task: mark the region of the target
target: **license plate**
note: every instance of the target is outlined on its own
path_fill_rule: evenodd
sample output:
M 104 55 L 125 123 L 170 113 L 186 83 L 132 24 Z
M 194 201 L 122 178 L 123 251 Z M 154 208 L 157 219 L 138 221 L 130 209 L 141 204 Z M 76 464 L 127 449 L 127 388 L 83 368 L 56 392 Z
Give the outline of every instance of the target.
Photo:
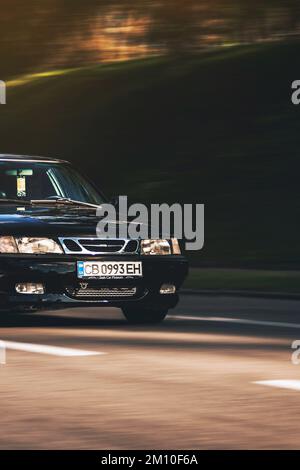
M 123 278 L 142 277 L 142 262 L 87 262 L 81 261 L 77 263 L 77 270 L 78 278 L 100 278 L 104 279 L 111 278 Z

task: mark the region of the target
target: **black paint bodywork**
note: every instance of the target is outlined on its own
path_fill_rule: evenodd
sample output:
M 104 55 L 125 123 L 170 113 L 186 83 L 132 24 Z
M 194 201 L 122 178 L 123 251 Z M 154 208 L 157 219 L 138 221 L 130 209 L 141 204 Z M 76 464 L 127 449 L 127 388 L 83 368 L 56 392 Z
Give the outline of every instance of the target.
M 164 295 L 159 293 L 160 286 L 165 283 L 175 284 L 179 290 L 188 272 L 188 265 L 185 257 L 180 255 L 146 256 L 137 254 L 111 254 L 87 256 L 82 254 L 74 255 L 62 254 L 44 255 L 0 254 L 0 308 L 5 311 L 14 308 L 35 307 L 36 309 L 49 308 L 54 309 L 82 306 L 116 306 L 122 308 L 131 305 L 154 309 L 166 309 L 174 307 L 178 301 L 178 294 Z M 81 207 L 69 207 L 57 205 L 24 206 L 10 203 L 0 204 L 0 235 L 10 236 L 47 237 L 55 239 L 65 236 L 95 237 L 97 224 L 96 209 Z M 114 287 L 137 287 L 137 293 L 133 298 L 95 299 L 80 300 L 72 295 L 72 291 L 78 287 L 80 281 L 77 277 L 77 264 L 79 260 L 116 261 L 143 261 L 143 277 L 138 279 L 108 280 L 89 280 L 89 285 L 94 288 L 107 286 Z M 45 286 L 45 294 L 39 295 L 17 294 L 15 288 L 16 283 L 22 282 L 42 282 Z

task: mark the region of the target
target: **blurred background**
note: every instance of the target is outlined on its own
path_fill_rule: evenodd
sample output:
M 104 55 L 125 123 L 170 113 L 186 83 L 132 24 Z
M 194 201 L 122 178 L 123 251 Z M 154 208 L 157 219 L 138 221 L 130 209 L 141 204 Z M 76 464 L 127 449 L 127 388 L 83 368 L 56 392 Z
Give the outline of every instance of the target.
M 71 161 L 94 180 L 107 195 L 126 194 L 136 202 L 183 202 L 204 203 L 206 207 L 205 248 L 189 255 L 193 269 L 189 287 L 300 291 L 299 204 L 299 170 L 300 108 L 291 104 L 291 82 L 300 78 L 300 6 L 297 0 L 132 0 L 0 0 L 0 78 L 7 81 L 7 105 L 0 108 L 0 152 L 56 156 Z
M 51 156 L 69 160 L 110 196 L 127 194 L 132 202 L 205 203 L 205 245 L 202 251 L 188 253 L 192 267 L 178 306 L 161 326 L 127 326 L 120 311 L 95 308 L 0 316 L 0 339 L 4 340 L 8 349 L 6 366 L 1 366 L 1 426 L 0 449 L 234 449 L 299 449 L 299 370 L 291 360 L 295 341 L 299 350 L 300 249 L 299 184 L 300 107 L 291 104 L 292 82 L 300 79 L 300 0 L 0 0 L 0 79 L 7 82 L 7 105 L 0 105 L 0 152 Z

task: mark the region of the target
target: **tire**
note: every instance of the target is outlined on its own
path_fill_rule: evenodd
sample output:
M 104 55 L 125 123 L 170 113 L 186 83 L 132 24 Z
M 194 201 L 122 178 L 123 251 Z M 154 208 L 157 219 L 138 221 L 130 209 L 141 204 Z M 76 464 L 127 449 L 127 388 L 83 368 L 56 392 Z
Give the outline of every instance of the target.
M 164 320 L 169 310 L 155 310 L 140 308 L 142 309 L 123 309 L 123 313 L 125 317 L 130 324 L 158 324 Z

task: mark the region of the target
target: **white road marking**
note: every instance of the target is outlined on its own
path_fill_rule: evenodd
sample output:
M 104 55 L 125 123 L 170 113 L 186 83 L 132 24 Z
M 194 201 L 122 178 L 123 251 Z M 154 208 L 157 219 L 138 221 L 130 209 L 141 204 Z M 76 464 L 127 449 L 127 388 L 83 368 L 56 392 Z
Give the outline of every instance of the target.
M 256 325 L 276 327 L 289 328 L 293 328 L 300 329 L 300 324 L 295 323 L 281 322 L 265 321 L 245 319 L 234 318 L 220 317 L 202 317 L 194 316 L 174 315 L 170 315 L 167 317 L 173 319 L 186 320 L 206 322 L 217 322 L 241 324 Z
M 7 349 L 26 352 L 35 353 L 45 354 L 57 356 L 88 356 L 101 355 L 106 354 L 105 352 L 91 351 L 76 349 L 60 347 L 36 344 L 6 341 L 1 342 L 5 347 Z
M 252 382 L 255 384 L 280 388 L 295 390 L 300 391 L 300 380 L 268 380 L 264 381 L 260 381 Z
M 0 341 L 0 364 L 6 364 L 6 349 L 4 341 Z

